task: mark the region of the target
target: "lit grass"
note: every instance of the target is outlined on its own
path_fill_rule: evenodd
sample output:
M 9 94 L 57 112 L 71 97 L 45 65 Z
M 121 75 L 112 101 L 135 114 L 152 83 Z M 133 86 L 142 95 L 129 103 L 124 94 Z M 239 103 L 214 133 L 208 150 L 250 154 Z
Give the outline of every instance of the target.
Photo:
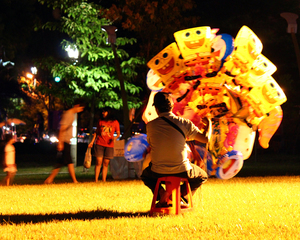
M 148 217 L 152 196 L 152 192 L 139 180 L 110 181 L 103 183 L 84 182 L 79 184 L 63 183 L 48 185 L 16 185 L 8 187 L 0 187 L 1 211 L 0 239 L 138 239 L 300 239 L 300 229 L 299 202 L 300 196 L 300 177 L 261 177 L 243 178 L 235 177 L 227 181 L 211 178 L 194 197 L 195 210 L 178 216 L 162 216 Z
M 18 168 L 18 170 L 12 184 L 19 185 L 42 184 L 43 184 L 44 180 L 48 177 L 50 173 L 53 169 L 53 166 L 45 166 L 36 168 L 34 167 L 22 168 Z M 94 181 L 94 166 L 89 169 L 88 171 L 84 171 L 82 166 L 75 168 L 76 176 L 78 180 L 79 181 L 83 182 L 87 182 Z M 59 173 L 56 177 L 54 181 L 56 183 L 70 183 L 73 181 L 72 180 L 68 172 L 68 168 L 66 167 L 62 167 Z M 2 179 L 6 176 L 4 172 L 0 173 L 0 179 Z M 111 174 L 109 171 L 108 176 L 108 178 L 111 178 Z

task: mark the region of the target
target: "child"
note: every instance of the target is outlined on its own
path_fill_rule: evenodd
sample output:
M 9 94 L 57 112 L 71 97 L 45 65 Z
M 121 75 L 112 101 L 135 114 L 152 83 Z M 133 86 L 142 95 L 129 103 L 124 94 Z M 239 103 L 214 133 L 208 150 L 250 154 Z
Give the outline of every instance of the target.
M 9 186 L 13 179 L 17 170 L 15 162 L 15 148 L 13 144 L 15 143 L 15 140 L 11 134 L 6 134 L 5 136 L 5 140 L 6 144 L 4 150 L 4 162 L 3 164 L 4 170 L 2 171 L 7 172 L 7 175 L 4 180 L 4 185 Z

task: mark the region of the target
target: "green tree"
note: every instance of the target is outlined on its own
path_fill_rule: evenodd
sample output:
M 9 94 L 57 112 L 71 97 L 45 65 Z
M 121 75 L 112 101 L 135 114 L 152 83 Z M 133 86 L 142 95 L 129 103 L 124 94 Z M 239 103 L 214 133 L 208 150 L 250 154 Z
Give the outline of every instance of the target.
M 94 115 L 94 107 L 100 108 L 106 106 L 116 109 L 123 108 L 123 112 L 128 110 L 128 108 L 138 108 L 141 104 L 138 94 L 142 89 L 134 84 L 135 78 L 137 75 L 136 66 L 144 63 L 143 58 L 131 57 L 122 47 L 128 44 L 133 44 L 137 41 L 135 39 L 121 38 L 116 39 L 116 50 L 118 57 L 121 61 L 122 74 L 125 81 L 125 89 L 128 96 L 128 106 L 123 106 L 120 88 L 120 83 L 116 72 L 114 55 L 110 46 L 107 42 L 107 33 L 101 28 L 112 23 L 103 17 L 100 13 L 101 6 L 83 1 L 54 1 L 48 0 L 44 1 L 40 0 L 39 3 L 46 4 L 56 10 L 60 9 L 61 16 L 59 21 L 53 22 L 47 22 L 44 26 L 45 29 L 59 31 L 67 34 L 69 38 L 62 41 L 62 46 L 65 50 L 69 46 L 72 50 L 78 49 L 80 54 L 78 59 L 65 59 L 58 62 L 51 67 L 53 76 L 58 76 L 75 92 L 72 96 L 76 95 L 86 98 L 91 104 L 91 115 L 90 129 L 92 128 Z M 123 115 L 128 116 L 126 112 Z

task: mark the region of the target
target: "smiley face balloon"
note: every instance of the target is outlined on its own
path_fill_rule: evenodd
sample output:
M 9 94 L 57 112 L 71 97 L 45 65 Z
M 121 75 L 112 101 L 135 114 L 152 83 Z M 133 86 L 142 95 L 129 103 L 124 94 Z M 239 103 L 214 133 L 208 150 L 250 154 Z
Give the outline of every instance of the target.
M 184 62 L 186 66 L 193 65 L 200 63 L 207 64 L 210 59 L 211 55 L 211 27 L 195 27 L 197 28 L 192 28 L 179 31 L 174 33 L 175 38 L 183 58 L 184 58 Z
M 158 117 L 153 104 L 153 98 L 157 91 L 169 92 L 174 102 L 173 113 L 178 116 L 189 119 L 197 126 L 205 126 L 205 118 L 211 123 L 211 132 L 205 154 L 208 174 L 213 175 L 221 179 L 229 179 L 236 175 L 243 166 L 243 161 L 250 157 L 254 144 L 257 129 L 259 133 L 259 143 L 264 148 L 268 148 L 270 140 L 280 125 L 283 113 L 280 107 L 287 99 L 282 89 L 271 75 L 276 71 L 276 66 L 262 54 L 263 45 L 258 36 L 247 26 L 242 26 L 235 38 L 227 34 L 217 34 L 218 29 L 212 29 L 208 25 L 181 30 L 174 33 L 176 43 L 172 43 L 151 59 L 148 63 L 150 70 L 147 76 L 147 84 L 151 92 L 147 106 L 143 114 L 143 119 L 146 123 Z
M 177 43 L 173 43 L 169 45 L 149 61 L 147 65 L 150 68 L 160 77 L 162 82 L 166 85 L 171 81 L 172 81 L 172 76 L 174 76 L 179 75 L 183 68 L 183 61 L 180 57 L 180 52 L 176 44 Z

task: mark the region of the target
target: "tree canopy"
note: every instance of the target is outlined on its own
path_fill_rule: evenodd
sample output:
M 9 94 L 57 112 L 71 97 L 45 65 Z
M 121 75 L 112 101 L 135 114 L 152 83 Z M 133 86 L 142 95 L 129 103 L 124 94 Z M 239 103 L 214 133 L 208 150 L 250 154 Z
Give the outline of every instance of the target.
M 139 41 L 140 50 L 139 54 L 149 60 L 164 48 L 173 38 L 173 33 L 182 29 L 197 26 L 198 16 L 194 14 L 191 14 L 193 9 L 195 9 L 196 5 L 195 1 L 191 0 L 159 0 L 155 1 L 147 0 L 117 0 L 107 9 L 102 9 L 105 16 L 113 22 L 120 25 L 124 29 L 135 33 Z
M 79 59 L 73 59 L 66 58 L 56 63 L 51 67 L 53 76 L 59 76 L 76 94 L 91 100 L 95 95 L 96 106 L 100 108 L 105 106 L 109 106 L 119 110 L 122 106 L 122 101 L 120 97 L 120 83 L 117 77 L 114 62 L 114 56 L 110 46 L 107 42 L 107 33 L 101 28 L 111 23 L 100 14 L 100 6 L 96 4 L 83 1 L 62 1 L 62 4 L 52 5 L 55 10 L 58 5 L 61 7 L 61 16 L 60 21 L 53 22 L 49 22 L 44 25 L 44 29 L 57 30 L 67 34 L 69 38 L 62 41 L 62 46 L 65 50 L 69 45 L 71 49 L 79 50 Z M 125 88 L 128 94 L 128 102 L 129 108 L 139 107 L 141 103 L 136 96 L 142 89 L 134 84 L 134 79 L 137 74 L 135 70 L 136 66 L 144 63 L 141 58 L 132 57 L 121 47 L 127 44 L 133 44 L 137 41 L 135 39 L 117 38 L 116 46 L 118 47 L 117 52 L 118 56 L 122 61 L 121 65 L 123 75 L 125 79 Z

